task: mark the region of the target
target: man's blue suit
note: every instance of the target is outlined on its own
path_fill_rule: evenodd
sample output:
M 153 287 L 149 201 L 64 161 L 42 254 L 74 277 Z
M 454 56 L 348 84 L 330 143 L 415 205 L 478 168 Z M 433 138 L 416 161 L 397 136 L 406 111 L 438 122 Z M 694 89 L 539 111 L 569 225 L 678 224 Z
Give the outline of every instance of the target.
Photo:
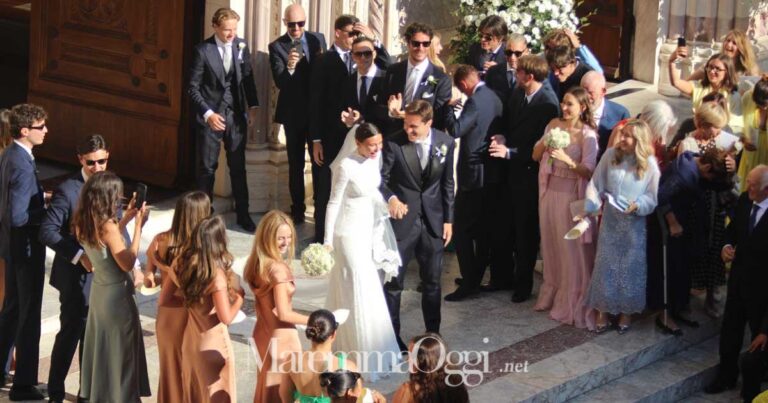
M 622 120 L 631 117 L 627 108 L 617 103 L 604 98 L 605 105 L 602 116 L 599 122 L 595 122 L 598 126 L 598 140 L 599 148 L 598 161 L 606 149 L 612 131 L 616 124 Z

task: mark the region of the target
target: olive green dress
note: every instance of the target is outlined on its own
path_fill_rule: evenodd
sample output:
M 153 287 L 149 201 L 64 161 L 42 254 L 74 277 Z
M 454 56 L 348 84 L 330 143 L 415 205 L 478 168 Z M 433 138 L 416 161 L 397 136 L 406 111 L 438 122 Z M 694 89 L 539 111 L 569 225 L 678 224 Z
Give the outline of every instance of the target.
M 82 358 L 80 396 L 90 402 L 111 403 L 139 402 L 141 396 L 150 396 L 150 391 L 142 331 L 134 295 L 133 281 L 129 273 L 122 271 L 107 248 L 84 246 L 85 251 L 93 266 L 94 275 L 91 289 Z

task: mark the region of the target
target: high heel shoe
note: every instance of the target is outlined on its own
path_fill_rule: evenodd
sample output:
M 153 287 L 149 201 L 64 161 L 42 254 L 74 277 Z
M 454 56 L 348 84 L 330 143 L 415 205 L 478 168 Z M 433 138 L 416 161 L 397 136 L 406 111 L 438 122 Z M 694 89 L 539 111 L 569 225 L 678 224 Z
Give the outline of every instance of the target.
M 664 334 L 669 334 L 673 335 L 677 337 L 682 336 L 683 334 L 682 330 L 679 328 L 673 329 L 668 326 L 662 321 L 660 317 L 657 316 L 655 321 L 656 327 L 660 329 Z
M 596 334 L 600 334 L 604 333 L 608 330 L 610 326 L 610 322 L 606 322 L 608 323 L 600 324 L 596 324 L 595 332 Z
M 620 335 L 622 335 L 629 331 L 631 326 L 630 324 L 626 324 L 626 325 L 619 324 L 617 327 L 617 333 Z

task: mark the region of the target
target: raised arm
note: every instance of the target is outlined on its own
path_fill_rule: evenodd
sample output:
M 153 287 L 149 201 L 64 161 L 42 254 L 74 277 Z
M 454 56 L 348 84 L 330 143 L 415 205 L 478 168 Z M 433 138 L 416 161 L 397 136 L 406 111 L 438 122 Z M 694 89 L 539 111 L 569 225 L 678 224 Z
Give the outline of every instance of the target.
M 680 71 L 674 62 L 679 58 L 687 56 L 687 48 L 683 47 L 679 47 L 670 55 L 668 65 L 669 76 L 671 85 L 677 89 L 683 94 L 688 97 L 692 97 L 694 88 L 694 86 L 692 81 L 683 80 L 680 76 Z

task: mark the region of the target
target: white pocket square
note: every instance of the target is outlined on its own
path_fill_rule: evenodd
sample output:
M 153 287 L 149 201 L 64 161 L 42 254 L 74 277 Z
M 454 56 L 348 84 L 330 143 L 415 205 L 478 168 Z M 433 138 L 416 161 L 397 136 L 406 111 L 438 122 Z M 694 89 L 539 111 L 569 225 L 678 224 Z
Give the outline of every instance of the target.
M 432 98 L 434 95 L 434 93 L 430 93 L 426 92 L 422 94 L 422 98 Z
M 372 101 L 377 101 L 378 95 L 376 94 L 374 94 L 372 98 L 374 100 Z

